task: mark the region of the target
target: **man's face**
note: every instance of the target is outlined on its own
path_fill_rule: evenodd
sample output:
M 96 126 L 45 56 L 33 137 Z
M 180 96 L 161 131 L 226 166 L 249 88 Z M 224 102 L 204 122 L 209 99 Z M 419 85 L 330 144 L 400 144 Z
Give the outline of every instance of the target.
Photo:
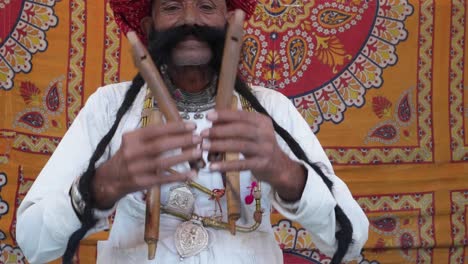
M 182 26 L 198 26 L 224 29 L 226 22 L 227 9 L 225 0 L 155 0 L 152 11 L 153 25 L 154 29 L 158 32 L 168 31 L 170 29 Z M 191 34 L 189 34 L 175 44 L 171 50 L 171 63 L 177 66 L 195 66 L 209 64 L 213 57 L 212 49 L 208 43 L 203 40 L 198 38 Z

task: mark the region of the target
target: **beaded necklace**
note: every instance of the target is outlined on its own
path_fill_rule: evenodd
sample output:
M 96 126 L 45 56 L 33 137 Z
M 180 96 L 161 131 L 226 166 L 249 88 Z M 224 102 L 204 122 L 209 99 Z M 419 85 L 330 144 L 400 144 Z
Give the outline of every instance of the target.
M 168 89 L 174 99 L 176 106 L 181 113 L 181 117 L 186 120 L 190 119 L 190 113 L 194 113 L 194 119 L 201 119 L 205 116 L 201 112 L 214 108 L 215 104 L 215 99 L 217 80 L 217 75 L 214 75 L 213 78 L 204 90 L 196 93 L 190 93 L 183 90 L 175 86 L 167 72 L 167 66 L 163 65 L 161 68 L 161 74 L 165 83 L 166 83 Z

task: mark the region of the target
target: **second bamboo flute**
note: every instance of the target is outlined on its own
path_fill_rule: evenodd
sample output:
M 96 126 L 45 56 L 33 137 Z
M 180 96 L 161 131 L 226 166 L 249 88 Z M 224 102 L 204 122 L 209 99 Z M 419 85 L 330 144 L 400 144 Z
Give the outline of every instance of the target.
M 245 18 L 245 12 L 239 9 L 237 9 L 231 18 L 227 32 L 218 86 L 216 98 L 216 110 L 231 109 L 233 102 L 233 95 L 240 55 L 243 39 L 243 26 Z M 228 216 L 230 231 L 233 235 L 236 233 L 236 222 L 240 217 L 240 182 L 239 173 L 232 173 L 228 172 L 226 175 L 226 193 Z M 225 158 L 229 159 L 231 155 L 238 158 L 238 154 L 230 153 L 226 153 Z
M 158 70 L 152 61 L 151 57 L 134 32 L 129 32 L 127 36 L 132 48 L 134 62 L 140 73 L 150 89 L 152 94 L 167 122 L 173 122 L 182 121 L 177 108 L 174 103 Z M 157 243 L 159 239 L 160 202 L 160 186 L 158 185 L 148 190 L 146 208 L 145 231 L 145 235 L 144 239 L 148 246 L 148 259 L 151 260 L 155 258 Z M 150 116 L 150 120 L 161 122 L 159 117 Z

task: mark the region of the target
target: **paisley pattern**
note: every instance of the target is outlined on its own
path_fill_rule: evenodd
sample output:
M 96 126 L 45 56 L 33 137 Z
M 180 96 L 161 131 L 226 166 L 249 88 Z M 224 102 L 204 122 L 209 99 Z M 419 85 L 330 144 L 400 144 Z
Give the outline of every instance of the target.
M 48 112 L 55 115 L 62 113 L 65 105 L 64 98 L 64 96 L 62 92 L 62 85 L 63 77 L 59 77 L 51 82 L 48 87 L 44 96 L 44 102 L 43 104 Z
M 398 141 L 401 137 L 408 138 L 411 136 L 409 130 L 404 129 L 413 123 L 415 114 L 415 109 L 413 101 L 414 88 L 410 88 L 402 93 L 397 103 L 397 106 L 393 111 L 392 106 L 393 105 L 387 97 L 379 96 L 372 98 L 373 104 L 373 111 L 379 119 L 384 119 L 384 121 L 378 124 L 368 132 L 366 143 L 373 142 L 377 142 L 389 145 Z
M 395 122 L 391 120 L 387 120 L 378 124 L 368 132 L 368 135 L 366 139 L 365 143 L 368 144 L 371 142 L 377 142 L 382 143 L 388 145 L 390 145 L 396 142 L 400 139 L 400 134 L 398 128 L 398 123 Z
M 370 223 L 370 238 L 368 242 L 369 247 L 363 251 L 367 259 L 388 260 L 400 263 L 438 263 L 432 261 L 434 260 L 432 247 L 435 242 L 434 229 L 434 215 L 429 212 L 434 208 L 433 193 L 394 193 L 387 195 L 375 195 L 356 197 L 356 199 L 365 212 L 369 219 Z M 388 256 L 390 248 L 397 251 L 399 253 L 386 258 L 383 256 Z M 366 259 L 363 254 L 363 258 L 360 263 L 377 263 Z
M 250 74 L 255 75 L 254 70 L 259 58 L 257 55 L 260 50 L 260 44 L 265 40 L 260 41 L 260 40 L 257 36 L 251 35 L 249 37 L 245 38 L 243 48 L 243 60 L 245 63 Z
M 21 122 L 34 128 L 35 128 L 39 129 L 43 127 L 45 122 L 45 119 L 40 112 L 36 111 L 32 111 L 24 114 L 19 118 L 19 122 Z
M 41 133 L 45 131 L 50 127 L 54 128 L 58 128 L 62 126 L 60 120 L 54 118 L 62 113 L 65 106 L 64 99 L 62 92 L 62 83 L 64 78 L 62 77 L 57 78 L 50 82 L 49 86 L 45 90 L 41 100 L 41 90 L 33 82 L 22 82 L 20 91 L 21 96 L 26 104 L 34 107 L 26 109 L 19 113 L 14 126 L 19 126 L 37 133 Z
M 294 28 L 296 27 L 297 21 L 301 21 L 310 16 L 310 11 L 314 1 L 302 0 L 258 0 L 257 10 L 249 22 L 254 28 L 259 28 L 268 33 L 275 32 L 279 32 Z
M 294 75 L 303 63 L 304 62 L 307 51 L 307 43 L 304 39 L 300 37 L 296 37 L 289 40 L 287 45 L 288 49 L 287 50 L 289 51 L 288 56 L 289 63 L 292 67 L 290 73 L 292 75 Z
M 341 123 L 344 119 L 344 113 L 349 106 L 361 107 L 364 103 L 365 89 L 378 88 L 383 84 L 382 76 L 383 70 L 397 63 L 396 46 L 408 36 L 403 22 L 413 13 L 413 7 L 405 0 L 386 1 L 370 0 L 337 1 L 317 0 L 313 1 L 287 0 L 262 0 L 248 25 L 247 33 L 244 39 L 245 47 L 249 52 L 244 58 L 240 70 L 244 78 L 251 83 L 279 90 L 292 99 L 295 105 L 307 119 L 314 132 L 318 132 L 320 125 L 325 121 L 331 121 L 336 124 Z M 345 81 L 350 85 L 340 85 Z M 267 44 L 260 47 L 259 42 Z
M 414 245 L 414 240 L 413 235 L 408 232 L 404 232 L 400 237 L 400 243 L 402 247 L 403 251 L 407 250 L 413 247 Z
M 330 1 L 316 7 L 318 8 L 311 13 L 315 14 L 310 18 L 313 22 L 313 26 L 317 28 L 319 32 L 322 32 L 326 35 L 333 35 L 339 32 L 343 32 L 352 27 L 357 25 L 359 21 L 363 19 L 363 15 L 372 3 L 370 3 L 367 1 L 353 1 L 350 3 L 339 3 L 335 1 Z
M 370 224 L 374 231 L 381 233 L 388 234 L 393 234 L 398 228 L 399 224 L 398 219 L 392 216 L 384 216 L 370 220 Z
M 341 26 L 347 24 L 347 21 L 355 16 L 355 14 L 343 12 L 340 12 L 340 10 L 333 9 L 329 9 L 327 10 L 323 10 L 318 13 L 319 21 L 320 25 L 326 28 L 332 28 Z
M 52 27 L 56 27 L 58 20 L 53 8 L 57 0 L 17 0 L 13 1 L 7 0 L 2 0 L 0 3 L 0 16 L 3 24 L 0 28 L 0 89 L 10 90 L 13 86 L 13 79 L 17 73 L 27 73 L 31 71 L 32 67 L 32 59 L 34 54 L 47 50 L 46 32 Z
M 412 230 L 401 230 L 400 234 L 398 237 L 398 244 L 400 245 L 401 251 L 400 253 L 403 257 L 404 258 L 409 261 L 414 261 L 418 259 L 417 255 L 412 249 L 416 247 L 420 244 L 419 240 Z
M 399 104 L 398 107 L 398 119 L 403 123 L 408 123 L 411 119 L 411 109 L 408 96 L 410 95 L 406 94 L 402 99 Z
M 46 105 L 48 110 L 52 112 L 56 112 L 59 109 L 60 105 L 59 95 L 58 94 L 58 90 L 56 86 L 52 86 L 46 96 Z
M 380 139 L 389 140 L 393 140 L 396 136 L 397 132 L 395 127 L 391 124 L 386 124 L 379 127 L 375 130 L 372 132 L 371 137 L 382 138 Z

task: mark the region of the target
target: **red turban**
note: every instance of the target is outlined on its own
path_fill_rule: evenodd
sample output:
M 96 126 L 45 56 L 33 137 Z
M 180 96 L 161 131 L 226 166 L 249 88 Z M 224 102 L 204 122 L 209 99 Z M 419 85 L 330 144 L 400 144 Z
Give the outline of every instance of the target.
M 147 16 L 151 16 L 151 0 L 109 0 L 110 5 L 114 13 L 115 20 L 124 34 L 128 33 L 130 31 L 135 31 L 139 35 L 140 39 L 144 40 L 145 39 L 143 30 L 141 28 L 141 20 Z M 226 0 L 228 10 L 241 9 L 246 12 L 247 20 L 254 13 L 257 2 L 256 0 Z

